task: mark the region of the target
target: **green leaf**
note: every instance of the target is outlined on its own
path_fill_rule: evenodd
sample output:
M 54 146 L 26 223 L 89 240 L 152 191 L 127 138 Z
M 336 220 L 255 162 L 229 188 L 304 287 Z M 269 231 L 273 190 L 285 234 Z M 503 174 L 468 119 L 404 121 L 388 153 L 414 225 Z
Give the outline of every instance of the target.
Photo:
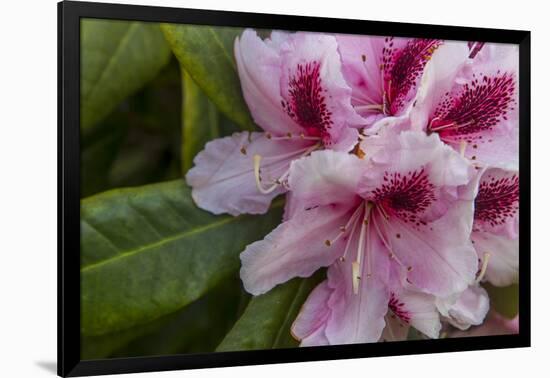
M 183 123 L 182 134 L 182 168 L 184 174 L 193 166 L 193 159 L 197 153 L 203 149 L 206 142 L 219 136 L 219 117 L 217 109 L 215 106 L 195 83 L 191 77 L 182 69 L 183 84 L 182 82 L 183 92 L 182 123 Z
M 89 336 L 115 332 L 148 322 L 175 311 L 198 299 L 222 281 L 236 274 L 240 266 L 239 253 L 251 242 L 262 238 L 280 222 L 282 201 L 277 202 L 267 214 L 260 216 L 215 216 L 196 207 L 191 198 L 190 191 L 181 180 L 128 189 L 119 189 L 106 192 L 81 200 L 81 334 Z
M 519 310 L 519 285 L 515 284 L 505 287 L 496 287 L 486 282 L 483 286 L 484 286 L 490 297 L 491 307 L 499 313 L 509 318 L 515 317 Z
M 187 306 L 169 319 L 159 330 L 134 340 L 124 347 L 114 353 L 112 357 L 129 357 L 213 352 L 222 339 L 238 318 L 239 297 L 241 292 L 240 278 L 237 276 L 223 282 L 216 288 L 200 299 Z
M 81 338 L 81 359 L 116 358 L 161 355 L 213 352 L 228 331 L 242 313 L 241 304 L 246 305 L 250 296 L 241 288 L 240 278 L 236 275 L 230 279 L 224 281 L 204 296 L 180 310 L 149 323 L 140 325 L 129 329 L 100 336 L 89 336 Z
M 137 186 L 169 180 L 175 179 L 181 177 L 181 171 L 179 165 L 179 156 L 172 145 L 174 140 L 180 139 L 174 135 L 166 133 L 160 133 L 154 130 L 146 129 L 131 128 L 124 144 L 120 149 L 116 159 L 112 165 L 109 174 L 109 182 L 111 188 L 131 186 Z
M 233 44 L 236 37 L 241 33 L 242 29 L 230 27 L 216 27 L 201 25 L 162 24 L 161 27 L 174 53 L 185 70 L 212 101 L 227 117 L 236 123 L 244 130 L 254 130 L 255 126 L 251 118 L 249 111 L 242 94 L 233 53 Z
M 240 131 L 238 126 L 224 116 L 197 85 L 191 77 L 182 67 L 183 89 L 182 124 L 182 144 L 181 148 L 182 162 L 181 161 L 183 175 L 193 166 L 193 160 L 197 153 L 201 151 L 207 142 L 218 137 L 230 135 L 234 132 Z
M 106 358 L 111 356 L 116 351 L 125 346 L 134 340 L 144 336 L 158 331 L 165 324 L 175 318 L 178 313 L 174 313 L 148 323 L 120 331 L 98 336 L 81 336 L 81 359 L 85 360 Z
M 110 186 L 109 173 L 112 166 L 117 156 L 119 149 L 123 142 L 126 135 L 127 129 L 126 125 L 118 114 L 113 114 L 91 133 L 89 137 L 82 141 L 81 146 L 81 197 L 85 197 L 97 193 L 106 189 Z
M 85 137 L 92 126 L 106 116 L 125 98 L 136 91 L 153 78 L 170 59 L 170 50 L 157 23 L 152 23 L 108 20 L 84 19 L 81 24 L 81 129 Z
M 311 277 L 306 279 L 297 278 L 276 287 L 267 293 L 252 299 L 241 317 L 216 350 L 221 351 L 232 351 L 296 347 L 299 343 L 291 337 L 290 328 L 306 298 L 313 289 L 324 277 L 324 271 L 320 271 Z

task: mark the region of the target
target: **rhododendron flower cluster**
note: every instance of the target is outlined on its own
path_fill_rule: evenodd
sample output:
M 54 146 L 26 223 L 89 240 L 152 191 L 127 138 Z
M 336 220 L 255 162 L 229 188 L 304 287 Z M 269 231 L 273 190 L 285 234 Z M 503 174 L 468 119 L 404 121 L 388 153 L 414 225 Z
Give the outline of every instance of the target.
M 274 32 L 263 40 L 252 30 L 246 30 L 235 42 L 235 57 L 244 97 L 261 132 L 245 132 L 209 142 L 186 177 L 198 206 L 217 214 L 265 213 L 274 197 L 286 193 L 286 207 L 283 222 L 262 240 L 248 245 L 241 255 L 241 277 L 245 290 L 257 296 L 295 277 L 308 277 L 318 270 L 326 267 L 326 279 L 312 291 L 293 324 L 291 333 L 303 346 L 405 340 L 411 326 L 430 339 L 441 337 L 442 322 L 463 330 L 482 324 L 490 308 L 490 298 L 481 284 L 485 281 L 500 287 L 518 281 L 518 259 L 519 174 L 518 169 L 518 54 L 515 46 L 423 39 Z

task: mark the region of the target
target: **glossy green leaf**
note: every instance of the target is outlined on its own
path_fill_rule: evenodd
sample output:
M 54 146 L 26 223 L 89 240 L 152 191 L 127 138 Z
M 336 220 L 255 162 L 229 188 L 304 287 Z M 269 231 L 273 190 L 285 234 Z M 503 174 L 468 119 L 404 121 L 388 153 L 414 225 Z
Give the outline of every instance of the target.
M 182 165 L 183 173 L 185 173 L 193 166 L 193 159 L 198 152 L 202 150 L 207 142 L 219 136 L 219 116 L 217 108 L 208 98 L 185 71 L 182 71 L 183 82 L 182 85 L 184 93 L 182 111 Z
M 193 166 L 193 159 L 204 147 L 207 142 L 213 139 L 229 135 L 240 130 L 238 126 L 224 116 L 197 85 L 191 77 L 182 69 L 182 86 L 183 90 L 182 119 L 182 130 L 181 163 L 183 175 Z
M 238 318 L 239 297 L 241 290 L 240 280 L 237 276 L 223 282 L 203 297 L 189 305 L 180 311 L 156 331 L 134 340 L 114 353 L 112 357 L 124 357 L 145 356 L 213 352 L 222 339 Z
M 261 216 L 215 216 L 197 208 L 191 198 L 190 191 L 181 180 L 128 189 L 111 190 L 81 201 L 81 331 L 83 335 L 99 335 L 118 331 L 148 322 L 175 311 L 198 299 L 222 281 L 236 274 L 240 266 L 239 255 L 250 242 L 260 239 L 277 225 L 281 220 L 282 201 L 277 202 L 271 211 Z
M 324 275 L 324 271 L 320 271 L 311 277 L 306 279 L 297 278 L 276 287 L 267 293 L 252 299 L 243 314 L 218 347 L 216 351 L 232 351 L 296 347 L 299 343 L 291 337 L 290 328 L 306 298 L 313 289 L 322 279 Z
M 161 355 L 212 352 L 235 322 L 243 311 L 239 311 L 240 299 L 242 291 L 239 277 L 237 276 L 223 282 L 204 296 L 180 310 L 149 323 L 140 325 L 129 329 L 100 336 L 82 337 L 81 342 L 81 359 L 87 359 L 111 358 Z
M 126 346 L 134 340 L 159 331 L 167 323 L 176 318 L 178 313 L 177 312 L 148 323 L 120 331 L 98 336 L 88 336 L 82 335 L 81 340 L 81 349 L 80 347 L 81 359 L 85 360 L 106 358 L 112 356 L 114 352 Z
M 491 307 L 499 313 L 509 318 L 513 318 L 518 313 L 519 309 L 519 285 L 515 284 L 505 287 L 496 287 L 489 284 L 485 282 L 484 286 L 488 293 L 490 298 Z
M 86 138 L 81 145 L 81 197 L 86 197 L 107 189 L 110 186 L 109 173 L 127 133 L 127 126 L 117 113 L 109 117 Z
M 161 27 L 174 53 L 185 70 L 218 108 L 223 113 L 230 119 L 239 125 L 243 130 L 253 130 L 255 127 L 242 94 L 233 51 L 234 40 L 241 33 L 242 29 L 230 27 L 214 27 L 203 25 L 163 24 Z
M 155 77 L 162 67 L 170 60 L 170 50 L 157 23 L 153 23 L 107 20 L 84 19 L 81 24 L 81 128 L 85 137 L 92 126 L 106 116 L 124 99 Z

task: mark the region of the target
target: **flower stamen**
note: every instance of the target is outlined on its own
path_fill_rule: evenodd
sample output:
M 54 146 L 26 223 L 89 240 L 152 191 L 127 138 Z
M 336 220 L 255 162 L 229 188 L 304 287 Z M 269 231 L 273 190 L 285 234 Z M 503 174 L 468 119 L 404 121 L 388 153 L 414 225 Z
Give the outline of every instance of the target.
M 481 268 L 475 282 L 478 283 L 480 283 L 486 273 L 491 254 L 489 252 L 485 252 L 483 256 L 483 258 Z
M 369 201 L 365 207 L 364 215 L 362 219 L 356 256 L 356 260 L 352 264 L 352 278 L 353 282 L 354 294 L 358 293 L 359 282 L 361 278 L 362 256 L 365 252 L 365 241 L 366 227 L 368 223 L 368 220 L 372 206 L 372 205 Z M 371 260 L 368 246 L 366 252 L 367 267 L 368 271 L 367 276 L 371 276 L 370 267 L 370 260 Z
M 264 194 L 268 194 L 272 192 L 278 188 L 286 178 L 289 174 L 290 168 L 289 168 L 276 180 L 274 184 L 268 188 L 264 188 L 261 182 L 260 173 L 260 166 L 262 158 L 260 155 L 256 154 L 253 158 L 254 162 L 254 172 L 256 183 L 257 188 L 260 192 Z
M 288 140 L 294 138 L 294 137 L 299 138 L 302 140 L 320 141 L 323 138 L 318 137 L 310 136 L 305 135 L 304 133 L 300 133 L 299 135 L 295 135 L 291 133 L 288 133 L 284 136 L 276 136 L 278 137 L 270 136 L 268 139 L 275 141 L 280 140 Z
M 359 217 L 355 217 L 355 219 L 351 228 L 349 236 L 345 247 L 344 252 L 340 258 L 340 261 L 345 261 L 350 245 L 353 238 L 351 237 L 354 235 L 355 231 L 358 221 Z M 363 202 L 356 211 L 360 211 L 363 208 L 364 204 Z
M 352 264 L 352 280 L 353 290 L 354 294 L 358 294 L 359 288 L 360 278 L 361 280 L 360 271 L 360 264 L 356 261 L 355 260 Z
M 460 124 L 455 123 L 457 122 L 452 122 L 434 127 L 432 125 L 435 119 L 430 122 L 429 129 L 432 132 L 438 132 L 447 129 L 452 129 L 457 130 L 471 125 L 471 124 L 475 122 L 472 120 L 468 122 Z
M 382 112 L 384 111 L 384 105 L 382 104 L 368 104 L 366 105 L 359 105 L 354 107 L 355 110 L 358 111 L 367 111 L 376 110 Z
M 283 185 L 288 176 L 290 172 L 290 166 L 286 169 L 284 173 L 276 179 L 270 187 L 266 188 L 265 189 L 261 182 L 260 170 L 261 166 L 262 156 L 256 153 L 253 157 L 253 163 L 254 173 L 256 184 L 257 189 L 263 194 L 268 194 L 272 192 L 278 188 L 278 186 Z M 277 159 L 279 161 L 292 156 L 298 155 L 297 159 L 301 157 L 306 156 L 320 147 L 322 145 L 318 143 L 313 146 L 286 154 L 275 156 L 268 157 L 265 159 Z M 274 162 L 270 163 L 273 164 Z
M 363 206 L 359 206 L 354 212 L 349 219 L 345 225 L 340 227 L 339 231 L 335 238 L 325 240 L 325 244 L 330 247 L 332 245 L 340 239 L 348 230 L 350 225 L 355 221 L 359 214 L 362 207 Z
M 389 242 L 385 237 L 378 224 L 378 222 L 376 222 L 376 217 L 372 216 L 374 217 L 371 217 L 372 221 L 372 223 L 377 233 L 377 234 L 385 246 L 388 250 L 391 259 L 395 260 L 400 266 L 404 267 L 404 265 L 393 251 L 393 249 Z M 389 224 L 380 211 L 380 209 L 377 205 L 376 209 L 378 209 L 381 217 L 386 223 L 389 228 Z

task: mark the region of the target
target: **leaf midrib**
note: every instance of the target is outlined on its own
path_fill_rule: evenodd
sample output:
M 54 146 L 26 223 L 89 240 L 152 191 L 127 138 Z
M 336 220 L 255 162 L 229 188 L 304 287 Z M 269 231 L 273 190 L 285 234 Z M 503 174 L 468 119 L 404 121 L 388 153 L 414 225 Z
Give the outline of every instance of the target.
M 125 251 L 113 257 L 81 268 L 81 273 L 84 273 L 102 266 L 106 264 L 112 263 L 118 260 L 130 257 L 143 252 L 180 240 L 209 230 L 240 219 L 239 217 L 229 217 L 219 221 L 215 222 L 187 231 L 177 234 L 168 237 L 132 250 Z
M 150 243 L 133 250 L 129 250 L 122 252 L 111 258 L 95 263 L 87 265 L 81 269 L 81 274 L 113 262 L 136 255 L 172 242 L 205 232 L 213 228 L 219 227 L 242 219 L 241 215 L 236 217 L 228 217 L 222 220 L 208 224 L 177 234 L 168 237 L 152 243 Z M 284 201 L 276 201 L 271 206 L 270 210 L 278 208 L 283 206 Z
M 233 60 L 231 56 L 227 50 L 225 45 L 223 43 L 219 38 L 219 37 L 212 27 L 208 27 L 209 32 L 212 34 L 214 40 L 218 45 L 222 51 L 225 58 L 227 60 L 234 71 L 237 72 L 237 69 Z

